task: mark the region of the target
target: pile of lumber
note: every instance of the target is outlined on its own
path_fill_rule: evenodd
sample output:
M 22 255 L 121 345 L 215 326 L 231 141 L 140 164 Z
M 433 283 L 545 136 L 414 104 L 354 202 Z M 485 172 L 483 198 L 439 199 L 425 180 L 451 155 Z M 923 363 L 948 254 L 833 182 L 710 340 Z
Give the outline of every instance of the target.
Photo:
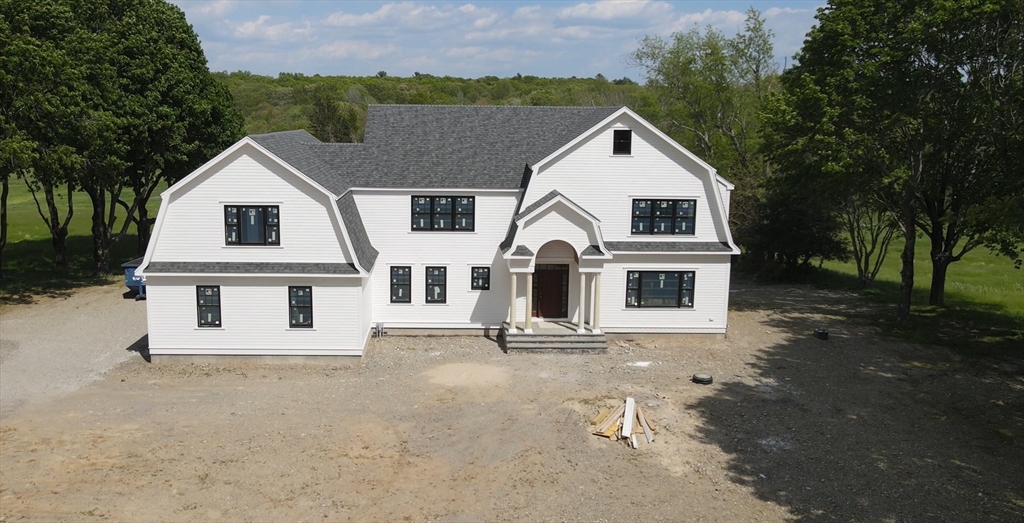
M 626 439 L 633 449 L 638 448 L 638 441 L 645 439 L 649 444 L 654 441 L 653 433 L 655 429 L 644 413 L 642 407 L 631 397 L 627 397 L 624 404 L 620 405 L 614 410 L 602 409 L 592 421 L 594 427 L 591 433 L 614 440 Z

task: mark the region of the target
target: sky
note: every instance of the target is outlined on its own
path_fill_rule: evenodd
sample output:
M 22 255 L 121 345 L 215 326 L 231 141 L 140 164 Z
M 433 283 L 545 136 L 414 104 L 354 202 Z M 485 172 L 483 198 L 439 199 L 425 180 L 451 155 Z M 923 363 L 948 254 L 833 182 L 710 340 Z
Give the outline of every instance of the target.
M 774 51 L 780 65 L 793 59 L 824 0 L 726 1 L 703 0 L 683 1 L 632 0 L 556 1 L 495 1 L 477 0 L 370 2 L 366 1 L 169 0 L 181 8 L 199 36 L 212 71 L 249 71 L 255 74 L 275 76 L 282 72 L 327 75 L 369 76 L 385 70 L 390 76 L 410 76 L 417 72 L 435 75 L 474 78 L 485 76 L 509 77 L 518 74 L 546 77 L 592 77 L 600 73 L 611 80 L 626 77 L 643 82 L 641 70 L 629 64 L 629 56 L 645 35 L 668 37 L 675 32 L 710 26 L 732 36 L 741 30 L 747 9 L 752 6 L 760 11 L 773 34 Z

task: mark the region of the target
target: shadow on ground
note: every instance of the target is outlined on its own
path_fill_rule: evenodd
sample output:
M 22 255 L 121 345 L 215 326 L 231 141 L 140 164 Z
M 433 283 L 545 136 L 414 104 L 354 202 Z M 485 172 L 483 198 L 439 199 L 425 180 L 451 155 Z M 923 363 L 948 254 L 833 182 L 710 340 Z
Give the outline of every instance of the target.
M 137 352 L 147 363 L 151 362 L 151 358 L 148 343 L 148 334 L 141 337 L 126 348 L 125 350 L 129 352 Z
M 874 322 L 878 312 L 854 294 L 739 283 L 743 289 L 732 309 L 768 310 L 763 327 L 784 333 L 783 341 L 758 352 L 762 354 L 749 364 L 756 376 L 755 383 L 721 380 L 714 393 L 688 405 L 702 416 L 701 437 L 730 455 L 729 472 L 734 482 L 748 486 L 759 498 L 788 508 L 798 521 L 1021 521 L 1024 516 L 1024 361 L 1012 358 L 970 358 L 939 347 L 923 346 L 878 336 Z M 820 341 L 811 336 L 814 328 L 830 329 L 830 341 Z

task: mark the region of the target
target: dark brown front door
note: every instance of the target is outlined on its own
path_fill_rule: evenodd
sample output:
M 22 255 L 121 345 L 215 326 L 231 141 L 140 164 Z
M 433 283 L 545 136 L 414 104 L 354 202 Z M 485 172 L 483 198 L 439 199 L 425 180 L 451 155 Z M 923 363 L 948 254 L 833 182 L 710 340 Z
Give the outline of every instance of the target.
M 533 293 L 534 297 L 533 316 L 547 318 L 568 318 L 568 295 L 569 265 L 544 265 L 535 266 L 535 273 Z

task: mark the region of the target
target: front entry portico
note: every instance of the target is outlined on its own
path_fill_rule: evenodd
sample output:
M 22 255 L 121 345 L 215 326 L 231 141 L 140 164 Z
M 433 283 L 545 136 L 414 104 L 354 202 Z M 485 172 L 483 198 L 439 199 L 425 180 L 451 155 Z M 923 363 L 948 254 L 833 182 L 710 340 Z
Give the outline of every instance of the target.
M 534 318 L 549 319 L 568 319 L 569 285 L 569 264 L 543 264 L 535 266 L 532 291 L 533 303 L 530 309 Z

